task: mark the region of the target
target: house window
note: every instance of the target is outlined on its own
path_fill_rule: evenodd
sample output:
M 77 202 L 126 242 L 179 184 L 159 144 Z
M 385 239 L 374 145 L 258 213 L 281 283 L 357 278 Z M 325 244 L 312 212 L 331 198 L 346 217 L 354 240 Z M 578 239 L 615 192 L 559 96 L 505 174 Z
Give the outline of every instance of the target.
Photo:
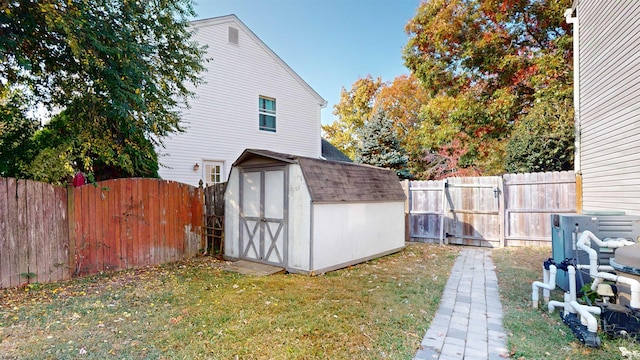
M 259 129 L 265 131 L 276 132 L 276 99 L 259 96 Z
M 204 179 L 203 181 L 207 187 L 208 186 L 216 184 L 223 182 L 223 162 L 204 161 Z

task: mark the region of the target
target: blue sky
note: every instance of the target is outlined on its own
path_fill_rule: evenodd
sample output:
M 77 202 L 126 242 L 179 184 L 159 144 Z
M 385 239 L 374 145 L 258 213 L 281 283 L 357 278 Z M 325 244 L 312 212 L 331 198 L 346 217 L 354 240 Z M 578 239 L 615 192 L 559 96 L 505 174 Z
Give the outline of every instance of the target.
M 329 103 L 322 111 L 322 124 L 334 122 L 333 107 L 339 100 L 341 87 L 349 89 L 358 78 L 367 76 L 380 77 L 385 81 L 392 81 L 396 76 L 410 72 L 403 66 L 402 50 L 408 38 L 404 31 L 404 24 L 414 16 L 420 0 L 196 0 L 197 19 L 201 19 L 231 14 L 235 14 L 245 24 Z

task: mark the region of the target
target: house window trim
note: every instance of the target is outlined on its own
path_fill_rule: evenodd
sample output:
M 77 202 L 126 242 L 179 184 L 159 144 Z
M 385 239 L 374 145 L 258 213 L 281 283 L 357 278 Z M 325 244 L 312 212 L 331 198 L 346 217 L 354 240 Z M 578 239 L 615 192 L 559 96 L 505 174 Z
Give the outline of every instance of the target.
M 259 95 L 258 118 L 258 129 L 265 132 L 272 133 L 277 133 L 277 103 L 276 98 L 271 97 L 267 96 Z M 262 107 L 262 100 L 266 100 L 273 101 L 273 110 L 267 109 L 266 107 Z M 263 126 L 263 117 L 273 117 L 273 127 L 268 127 L 265 121 Z
M 219 183 L 225 183 L 224 175 L 225 167 L 225 162 L 221 160 L 202 160 L 203 167 L 202 165 L 203 170 L 202 175 L 204 186 L 210 186 Z M 208 165 L 216 166 L 220 165 L 219 176 L 219 182 L 215 182 L 211 183 L 207 180 L 210 180 L 210 175 L 208 172 Z

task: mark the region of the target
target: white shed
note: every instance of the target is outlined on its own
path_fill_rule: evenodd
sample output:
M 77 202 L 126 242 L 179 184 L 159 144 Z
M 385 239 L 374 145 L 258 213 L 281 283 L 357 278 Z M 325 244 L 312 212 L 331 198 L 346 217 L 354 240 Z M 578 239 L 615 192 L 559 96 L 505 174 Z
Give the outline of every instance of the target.
M 225 192 L 225 236 L 224 255 L 227 260 L 243 259 L 283 267 L 289 272 L 319 274 L 399 251 L 404 248 L 405 231 L 404 212 L 405 194 L 394 171 L 365 165 L 309 158 L 260 150 L 246 149 L 233 165 Z

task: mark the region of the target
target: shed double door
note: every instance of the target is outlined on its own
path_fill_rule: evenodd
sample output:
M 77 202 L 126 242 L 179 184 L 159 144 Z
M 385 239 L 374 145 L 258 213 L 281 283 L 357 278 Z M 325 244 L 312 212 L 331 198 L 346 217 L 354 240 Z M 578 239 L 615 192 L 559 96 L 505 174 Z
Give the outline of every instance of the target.
M 286 224 L 286 187 L 285 166 L 263 169 L 244 169 L 241 175 L 241 179 L 240 244 L 241 258 L 259 262 L 282 266 L 286 266 L 286 247 L 287 243 Z

